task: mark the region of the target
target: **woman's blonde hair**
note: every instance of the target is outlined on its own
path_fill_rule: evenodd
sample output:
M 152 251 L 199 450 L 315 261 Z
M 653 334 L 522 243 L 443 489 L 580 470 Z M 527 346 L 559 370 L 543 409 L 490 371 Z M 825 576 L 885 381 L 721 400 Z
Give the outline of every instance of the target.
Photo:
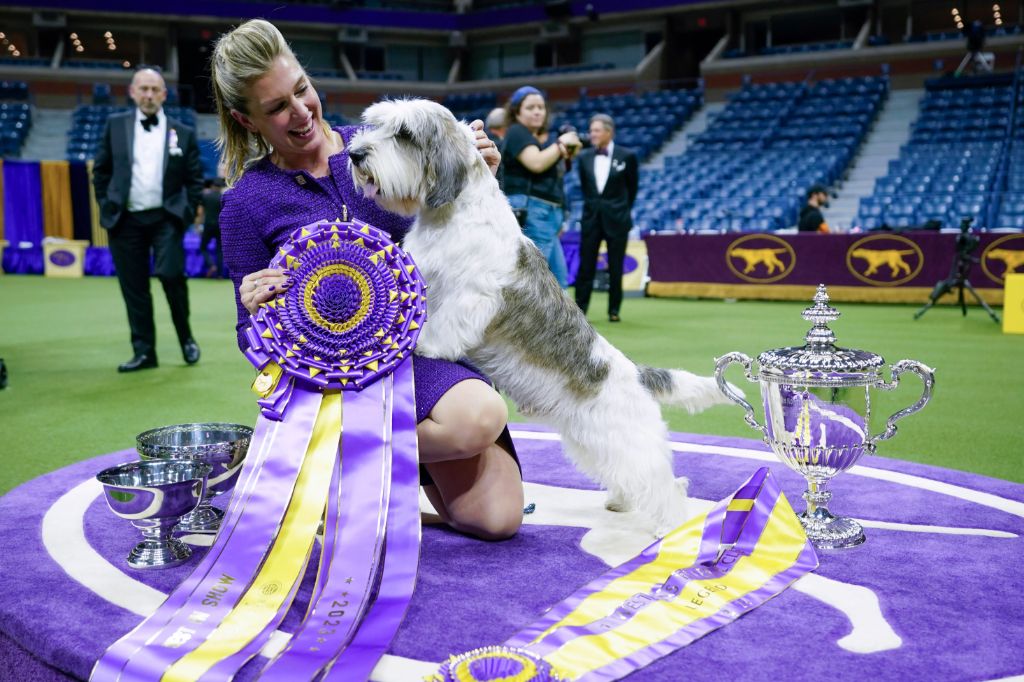
M 251 132 L 231 116 L 232 109 L 249 116 L 247 100 L 249 86 L 269 72 L 275 60 L 283 56 L 295 59 L 295 55 L 279 30 L 270 22 L 260 19 L 253 19 L 242 24 L 218 39 L 211 60 L 212 83 L 220 126 L 217 142 L 229 187 L 240 178 L 249 160 L 255 157 L 261 157 L 270 151 L 270 147 L 260 134 Z M 325 122 L 324 126 L 329 132 L 329 127 Z

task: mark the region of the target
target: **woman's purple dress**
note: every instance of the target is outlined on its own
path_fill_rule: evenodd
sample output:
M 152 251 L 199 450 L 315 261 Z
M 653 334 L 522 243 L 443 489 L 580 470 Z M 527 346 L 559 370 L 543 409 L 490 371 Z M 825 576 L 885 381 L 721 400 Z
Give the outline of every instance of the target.
M 245 275 L 267 267 L 278 248 L 295 228 L 319 221 L 346 218 L 357 218 L 389 233 L 394 241 L 399 242 L 411 226 L 412 220 L 383 210 L 372 201 L 365 199 L 354 185 L 348 167 L 348 143 L 359 128 L 352 126 L 335 128 L 345 140 L 345 149 L 329 159 L 331 175 L 317 179 L 304 171 L 284 171 L 265 157 L 247 170 L 237 184 L 224 194 L 220 218 L 224 259 L 234 283 L 238 320 L 236 327 L 240 349 L 245 347 L 243 331 L 248 324 L 249 314 L 240 301 L 238 289 Z M 415 356 L 414 362 L 417 421 L 423 421 L 441 396 L 455 384 L 466 379 L 487 379 L 461 364 Z

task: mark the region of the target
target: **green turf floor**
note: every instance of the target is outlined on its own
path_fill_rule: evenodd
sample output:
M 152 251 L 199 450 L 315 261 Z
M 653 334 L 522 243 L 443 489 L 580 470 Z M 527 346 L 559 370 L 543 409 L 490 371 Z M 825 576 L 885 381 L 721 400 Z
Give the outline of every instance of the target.
M 148 428 L 195 421 L 220 421 L 253 424 L 256 418 L 254 395 L 248 390 L 254 373 L 236 348 L 231 286 L 227 281 L 192 280 L 190 284 L 193 329 L 203 354 L 199 365 L 186 367 L 177 346 L 162 291 L 154 279 L 160 368 L 122 376 L 114 369 L 131 355 L 123 303 L 114 278 L 57 279 L 0 275 L 0 354 L 9 368 L 9 386 L 0 392 L 0 493 L 41 474 L 93 456 L 134 446 L 135 435 Z M 1024 482 L 1024 336 L 1005 335 L 981 310 L 971 309 L 966 317 L 950 306 L 932 309 L 919 322 L 911 319 L 916 306 L 839 304 L 842 316 L 833 326 L 841 345 L 881 353 L 888 362 L 910 357 L 936 368 L 936 391 L 926 409 L 901 421 L 895 439 L 881 443 L 879 454 Z M 623 323 L 609 324 L 603 314 L 606 299 L 597 295 L 590 316 L 596 328 L 635 361 L 711 375 L 715 357 L 734 350 L 753 356 L 772 347 L 801 344 L 809 325 L 801 317 L 802 303 L 700 301 L 628 298 L 623 308 Z M 693 417 L 671 409 L 664 412 L 671 430 L 755 438 L 755 432 L 744 424 L 741 409 L 729 404 Z M 921 382 L 907 374 L 901 387 L 891 394 L 879 392 L 877 406 L 887 415 L 917 400 Z M 753 398 L 758 392 L 734 366 L 728 376 Z

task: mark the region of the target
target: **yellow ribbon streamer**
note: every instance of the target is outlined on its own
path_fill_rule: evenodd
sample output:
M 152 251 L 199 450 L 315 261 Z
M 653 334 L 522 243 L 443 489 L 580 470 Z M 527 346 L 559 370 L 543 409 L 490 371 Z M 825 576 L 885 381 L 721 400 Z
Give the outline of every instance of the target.
M 240 651 L 271 622 L 302 575 L 309 557 L 316 532 L 325 508 L 342 426 L 342 399 L 339 391 L 325 391 L 315 423 L 312 436 L 280 531 L 258 575 L 235 607 L 201 645 L 174 663 L 161 678 L 162 682 L 194 682 L 220 661 Z
M 805 538 L 798 519 L 784 496 L 780 496 L 759 541 L 751 555 L 741 557 L 729 573 L 717 578 L 690 581 L 674 600 L 654 602 L 613 630 L 597 635 L 580 636 L 544 657 L 554 668 L 573 679 L 638 652 L 666 638 L 690 624 L 714 614 L 733 601 L 757 590 L 775 575 L 793 566 L 804 547 Z M 553 629 L 567 625 L 582 625 L 606 616 L 626 599 L 635 594 L 648 592 L 653 584 L 661 583 L 676 569 L 690 565 L 695 559 L 705 518 L 699 516 L 664 538 L 661 550 L 655 560 L 614 581 L 601 592 L 589 597 L 574 611 L 535 640 L 541 639 Z

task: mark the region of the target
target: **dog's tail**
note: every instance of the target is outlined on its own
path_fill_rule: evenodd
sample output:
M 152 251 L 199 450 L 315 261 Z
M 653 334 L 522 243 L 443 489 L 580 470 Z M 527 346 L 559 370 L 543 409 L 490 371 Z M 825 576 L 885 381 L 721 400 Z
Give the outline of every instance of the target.
M 699 376 L 683 370 L 674 369 L 670 370 L 637 365 L 640 383 L 661 403 L 683 408 L 692 414 L 718 404 L 726 404 L 731 401 L 720 391 L 714 378 Z

